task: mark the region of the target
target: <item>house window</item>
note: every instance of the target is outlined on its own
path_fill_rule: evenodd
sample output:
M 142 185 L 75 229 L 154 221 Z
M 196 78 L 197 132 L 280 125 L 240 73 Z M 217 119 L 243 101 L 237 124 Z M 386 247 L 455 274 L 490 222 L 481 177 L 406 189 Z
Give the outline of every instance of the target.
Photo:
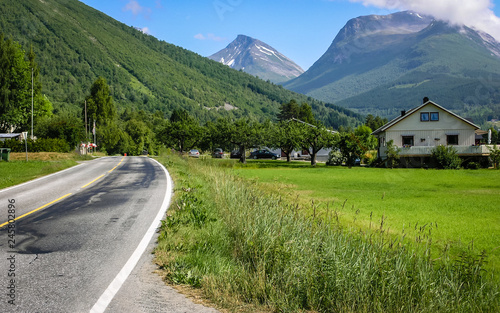
M 430 115 L 430 121 L 439 121 L 439 112 L 431 112 Z
M 420 120 L 423 122 L 428 122 L 429 120 L 429 113 L 427 112 L 423 112 L 425 113 L 421 113 L 420 116 Z
M 447 145 L 458 145 L 458 135 L 447 135 Z
M 402 136 L 402 143 L 404 147 L 406 147 L 413 146 L 414 144 L 414 136 Z

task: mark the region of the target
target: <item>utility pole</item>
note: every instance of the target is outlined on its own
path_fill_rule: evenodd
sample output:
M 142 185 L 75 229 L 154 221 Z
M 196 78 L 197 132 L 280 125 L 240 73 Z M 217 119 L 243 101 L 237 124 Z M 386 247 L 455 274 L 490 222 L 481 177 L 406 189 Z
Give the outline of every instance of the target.
M 34 92 L 34 86 L 33 88 L 34 82 L 34 69 L 32 66 L 32 76 L 31 74 L 32 82 L 32 98 L 31 115 L 31 138 L 33 141 L 33 116 Z
M 86 99 L 85 102 L 85 123 L 86 137 L 86 141 L 88 141 L 88 133 L 87 118 L 87 110 Z

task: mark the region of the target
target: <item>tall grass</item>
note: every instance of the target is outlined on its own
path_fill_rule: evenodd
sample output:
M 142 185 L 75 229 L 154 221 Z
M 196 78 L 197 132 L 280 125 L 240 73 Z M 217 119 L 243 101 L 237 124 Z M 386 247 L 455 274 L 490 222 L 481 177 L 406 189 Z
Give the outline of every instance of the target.
M 261 191 L 250 183 L 234 176 L 231 172 L 193 160 L 187 162 L 173 157 L 168 157 L 176 184 L 177 198 L 167 219 L 163 222 L 157 254 L 158 261 L 166 271 L 167 279 L 174 283 L 183 283 L 202 288 L 207 296 L 217 303 L 234 311 L 251 304 L 255 307 L 282 312 L 316 311 L 321 312 L 494 312 L 500 310 L 499 285 L 482 271 L 484 256 L 466 252 L 459 257 L 448 256 L 445 250 L 438 260 L 431 255 L 428 241 L 420 250 L 409 249 L 404 240 L 386 236 L 381 222 L 380 231 L 367 233 L 353 231 L 339 224 L 334 213 L 323 219 L 306 213 L 296 204 L 287 203 L 279 197 Z

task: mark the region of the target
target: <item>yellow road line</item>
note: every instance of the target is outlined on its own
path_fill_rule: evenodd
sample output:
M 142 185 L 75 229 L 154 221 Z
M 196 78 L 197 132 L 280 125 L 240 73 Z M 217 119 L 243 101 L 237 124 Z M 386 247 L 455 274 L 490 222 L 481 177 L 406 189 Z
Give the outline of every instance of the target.
M 20 219 L 38 211 L 44 208 L 61 200 L 71 195 L 71 193 L 69 193 L 59 198 L 44 205 L 38 208 L 20 216 L 14 219 L 14 221 L 16 221 Z M 6 223 L 0 224 L 0 228 L 10 223 L 8 222 L 4 222 Z
M 125 156 L 123 156 L 119 163 L 114 168 L 107 172 L 110 173 L 116 169 L 122 162 L 124 160 Z
M 40 207 L 32 211 L 22 215 L 14 219 L 14 221 L 16 221 L 20 219 L 38 211 L 48 206 L 65 198 L 71 195 L 73 193 L 69 193 L 59 198 Z M 92 181 L 81 187 L 82 188 L 84 188 L 90 185 L 101 178 L 105 176 L 105 174 L 103 174 Z M 115 169 L 121 164 L 125 157 L 122 157 L 121 161 L 111 170 L 110 169 L 109 173 L 111 172 Z M 6 223 L 0 224 L 0 228 L 10 223 L 8 222 L 4 222 Z
M 105 174 L 102 175 L 98 177 L 92 181 L 81 187 L 82 188 L 84 188 L 90 185 L 99 179 L 105 176 Z

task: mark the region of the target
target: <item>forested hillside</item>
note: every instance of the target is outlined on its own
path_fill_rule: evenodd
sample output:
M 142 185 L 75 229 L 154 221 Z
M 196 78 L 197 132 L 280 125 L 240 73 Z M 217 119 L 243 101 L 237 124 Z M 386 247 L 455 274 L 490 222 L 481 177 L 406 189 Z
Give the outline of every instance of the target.
M 42 91 L 52 103 L 56 113 L 61 112 L 81 113 L 82 104 L 91 86 L 99 76 L 105 78 L 110 87 L 112 96 L 119 112 L 127 108 L 134 110 L 141 109 L 151 112 L 160 111 L 167 117 L 176 109 L 184 109 L 201 122 L 224 116 L 237 118 L 251 116 L 261 120 L 275 118 L 279 105 L 292 99 L 310 104 L 316 117 L 329 126 L 336 128 L 340 126 L 353 126 L 361 122 L 361 116 L 339 107 L 321 102 L 287 90 L 279 86 L 265 82 L 250 75 L 232 69 L 179 47 L 169 44 L 121 23 L 77 1 L 59 0 L 18 0 L 0 2 L 0 30 L 6 37 L 19 42 L 26 52 L 32 45 L 40 71 L 40 79 L 43 87 Z

